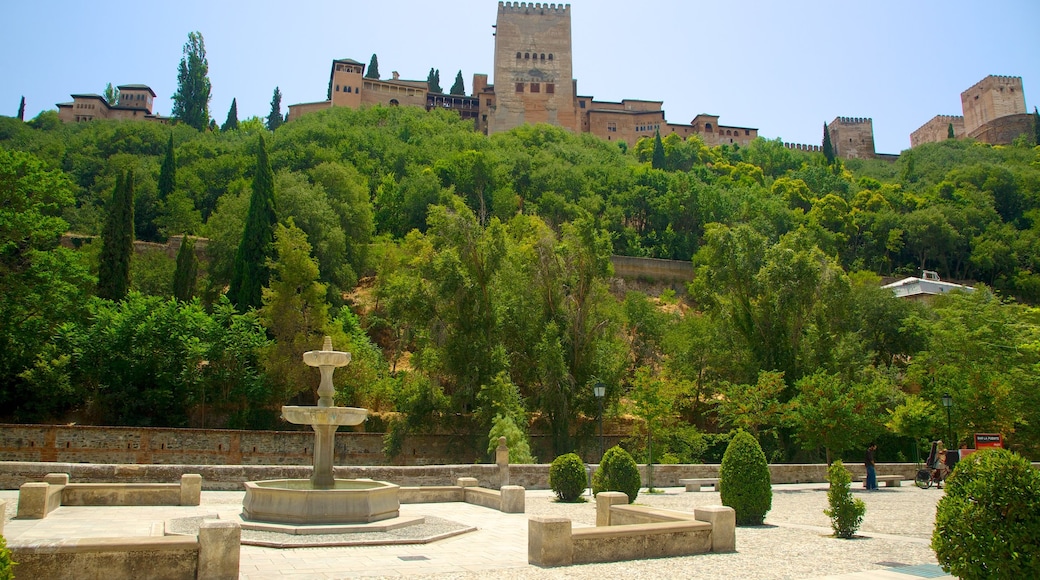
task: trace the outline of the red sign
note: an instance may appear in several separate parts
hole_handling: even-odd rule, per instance
[[[1003,448],[1003,438],[1002,434],[992,434],[976,433],[974,436],[976,449],[979,450],[986,448]]]

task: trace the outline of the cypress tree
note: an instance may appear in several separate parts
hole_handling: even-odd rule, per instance
[[[1040,145],[1040,112],[1039,114],[1037,108],[1038,107],[1034,106],[1034,113],[1033,117],[1034,125],[1034,142],[1036,145]]]
[[[463,78],[460,69],[457,74],[453,85],[450,90],[450,94],[455,95],[465,95],[465,91]]]
[[[954,127],[952,123],[949,123],[948,128],[948,139],[955,139],[955,134]]]
[[[276,86],[273,95],[271,103],[271,110],[267,120],[267,126],[269,130],[274,131],[283,123],[283,118],[280,110],[280,106],[282,97],[279,87]]]
[[[220,128],[221,132],[225,132],[231,130],[237,130],[239,125],[237,109],[237,99],[233,98],[225,123]]]
[[[366,78],[379,79],[380,75],[378,67],[378,62],[377,55],[373,53],[368,67],[364,76]]]
[[[177,255],[173,284],[173,295],[177,300],[186,302],[191,300],[194,296],[197,276],[198,262],[194,251],[195,241],[185,233],[183,236],[182,243]]]
[[[657,169],[665,169],[666,159],[662,141],[660,135],[659,130],[655,132],[654,144],[651,163],[652,168]]]
[[[432,67],[429,72],[427,81],[428,85],[428,91],[436,93],[443,93],[443,90],[440,84],[439,69],[436,70]]]
[[[823,130],[823,134],[822,151],[827,161],[828,165],[833,164],[835,157],[834,151],[829,134],[829,131],[826,123],[824,123]]]
[[[211,84],[208,74],[208,65],[203,38],[200,32],[191,32],[183,49],[183,56],[178,67],[178,88],[173,98],[172,116],[177,119],[201,131],[210,125],[209,111],[208,107],[211,94]]]
[[[170,133],[167,151],[160,169],[158,184],[158,192],[160,201],[165,201],[173,192],[176,186],[176,168],[173,139],[172,132]]]
[[[277,221],[275,210],[274,187],[274,178],[263,137],[260,134],[256,168],[252,184],[252,191],[244,232],[236,254],[228,294],[229,298],[239,311],[244,312],[251,308],[261,307],[262,288],[268,284],[270,275],[268,261],[273,252],[273,231]]]
[[[131,169],[125,176],[119,174],[108,209],[106,220],[102,234],[102,247],[99,259],[98,283],[97,292],[99,297],[114,300],[122,300],[129,291],[130,281],[130,262],[133,252],[134,228],[133,190],[134,186],[134,177]]]
[[[25,98],[23,95],[21,98],[17,116],[20,121],[24,121],[25,105]]]

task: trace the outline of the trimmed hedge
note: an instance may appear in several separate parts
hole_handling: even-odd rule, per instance
[[[970,580],[985,579],[1040,578],[1040,472],[1021,456],[1003,449],[977,451],[958,462],[954,471],[947,480],[945,496],[938,502],[931,545],[943,570],[959,578]]]
[[[573,502],[580,498],[586,487],[587,479],[585,466],[579,456],[573,453],[569,453],[557,457],[550,466],[549,475],[550,488],[555,492],[560,501]]]
[[[641,486],[641,477],[636,464],[631,455],[619,446],[615,446],[605,453],[598,468],[593,477],[593,493],[597,494],[602,491],[619,491],[627,494],[629,503],[634,502]]]
[[[722,503],[734,509],[737,525],[762,525],[767,512],[771,509],[772,490],[771,485],[771,478],[766,458],[757,440],[745,431],[740,430],[732,438],[723,456],[719,471],[719,490]]]

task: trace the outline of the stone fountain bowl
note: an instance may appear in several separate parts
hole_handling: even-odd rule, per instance
[[[368,410],[363,408],[343,407],[290,406],[282,406],[282,417],[287,421],[294,424],[311,425],[357,425],[363,422],[367,417]]]
[[[343,524],[372,522],[398,517],[400,504],[398,494],[399,486],[388,482],[360,479],[336,479],[332,489],[314,489],[306,478],[245,482],[246,493],[243,503],[243,518],[251,521],[297,524]]]

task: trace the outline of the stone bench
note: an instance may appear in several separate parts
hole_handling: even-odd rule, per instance
[[[886,487],[901,487],[902,476],[896,475],[877,475],[876,478],[878,482],[885,482]]]
[[[545,567],[597,562],[607,562],[687,555],[710,552],[731,552],[735,550],[735,513],[732,508],[721,506],[708,506],[696,509],[693,514],[664,509],[628,505],[627,495],[620,492],[601,492],[597,497],[597,527],[573,528],[570,519],[549,517],[534,517],[529,520],[528,535],[528,561],[532,564]]]
[[[401,487],[399,491],[400,504],[417,503],[464,502],[485,507],[506,513],[525,513],[525,498],[526,490],[522,486],[506,485],[499,490],[490,489],[479,487],[477,478],[462,477],[457,479],[457,486],[435,486]]]
[[[198,506],[201,501],[202,477],[197,474],[182,474],[180,483],[69,483],[69,475],[62,473],[46,474],[43,482],[24,483],[19,489],[19,496],[17,517],[28,519],[42,519],[59,506],[147,506],[151,505]]]
[[[104,578],[108,580],[129,580],[142,578],[188,580],[198,579],[231,580],[239,578],[240,547],[240,528],[238,522],[207,520],[201,524],[198,536],[153,536],[33,540],[12,540],[7,544],[16,563],[19,577],[58,580],[86,578]]]
[[[679,479],[680,485],[685,485],[685,492],[699,492],[702,486],[708,485],[713,486],[717,491],[718,485],[718,478],[689,478],[685,479]]]

